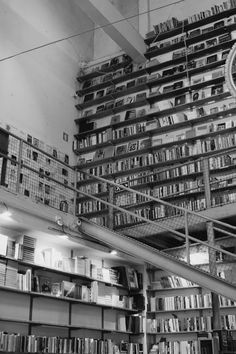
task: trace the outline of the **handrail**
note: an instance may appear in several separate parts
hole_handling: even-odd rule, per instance
[[[230,228],[236,231],[236,226],[231,225],[218,220],[216,220],[204,215],[199,215],[197,212],[190,210],[184,208],[176,205],[174,205],[166,201],[141,192],[137,191],[125,186],[104,178],[99,176],[95,176],[90,174],[87,172],[77,169],[80,172],[86,174],[86,175],[102,182],[104,182],[111,185],[115,187],[118,187],[132,193],[134,193],[147,198],[153,201],[163,205],[177,209],[184,213],[186,211],[190,214],[199,217],[203,218],[206,221],[208,221],[219,224],[219,225]],[[86,195],[93,199],[102,201],[98,198],[94,196],[90,195],[85,192],[80,191],[79,193]],[[133,213],[136,217],[140,218],[142,217],[138,215]],[[112,207],[116,207],[118,210],[118,207],[112,204],[111,203]],[[104,203],[108,205],[107,202],[103,201]],[[233,236],[236,238],[236,235]]]

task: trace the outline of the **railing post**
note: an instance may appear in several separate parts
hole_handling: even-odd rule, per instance
[[[108,218],[107,227],[113,230],[114,228],[114,209],[110,204],[108,207]],[[115,199],[114,186],[110,184],[109,185],[109,181],[107,184],[108,192],[108,201],[113,205],[114,205]]]
[[[214,353],[218,354],[218,332],[221,328],[220,306],[219,301],[219,297],[217,293],[211,292],[212,300],[212,321],[213,333],[214,349]],[[202,160],[203,179],[204,185],[205,196],[206,204],[207,209],[211,207],[211,197],[210,178],[209,163],[209,159],[207,158]],[[209,258],[209,271],[211,275],[217,275],[216,254],[215,250],[208,248]],[[207,237],[209,245],[215,245],[215,241],[214,230],[212,221],[207,221],[206,224]]]
[[[189,241],[188,224],[188,212],[189,211],[185,210],[185,236],[186,244],[185,242],[186,246],[186,257],[187,263],[189,266],[190,262],[190,246]]]
[[[20,189],[20,181],[21,167],[22,159],[23,145],[23,141],[21,138],[19,142],[18,160],[17,168],[16,185],[16,192],[19,193]]]

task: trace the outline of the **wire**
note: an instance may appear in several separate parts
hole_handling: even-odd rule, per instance
[[[20,52],[0,59],[0,63],[1,62],[12,59],[18,56],[29,53],[30,52],[44,48],[51,45],[59,43],[63,41],[67,41],[68,40],[88,33],[93,32],[99,29],[102,29],[108,26],[122,22],[142,15],[158,10],[177,4],[182,2],[186,0],[177,0],[175,2],[155,8],[151,10],[142,12],[136,15],[129,16],[113,22],[87,30],[84,31],[73,35],[62,38],[51,42],[40,45]]]

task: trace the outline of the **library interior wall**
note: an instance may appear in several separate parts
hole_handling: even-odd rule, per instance
[[[0,62],[0,69],[1,82],[0,86],[1,108],[1,117],[0,124],[5,128],[7,124],[24,133],[29,134],[58,149],[72,156],[72,142],[75,129],[74,121],[76,114],[74,94],[76,85],[76,78],[79,68],[79,62],[85,59],[90,60],[93,56],[93,31],[84,35],[30,52]],[[22,1],[14,0],[2,0],[0,7],[0,28],[0,47],[1,59],[62,38],[93,28],[93,23],[80,9],[75,0],[68,1],[64,0],[51,1],[27,0]],[[69,142],[63,141],[63,131],[69,135]]]

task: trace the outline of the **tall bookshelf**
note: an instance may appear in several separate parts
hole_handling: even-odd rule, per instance
[[[193,283],[177,276],[163,272],[162,270],[150,270],[152,280],[147,291],[148,295],[147,326],[148,347],[150,352],[163,353],[173,352],[174,353],[203,353],[202,346],[208,341],[213,351],[204,351],[208,353],[214,352],[212,320],[212,304],[211,295],[207,289],[204,289]],[[223,332],[229,337],[235,338],[236,322],[236,314],[235,303],[229,299],[219,296],[222,326],[219,330],[219,345],[223,353],[224,343],[221,339]]]
[[[161,26],[155,25],[156,33],[147,37],[145,41],[148,47],[145,55],[147,59],[145,64],[138,65],[132,62],[129,57],[121,55],[94,66],[89,67],[78,77],[79,87],[77,91],[78,101],[77,107],[79,116],[75,121],[78,127],[73,146],[74,152],[78,155],[77,164],[78,169],[94,175],[109,177],[118,183],[122,183],[154,196],[167,199],[177,205],[197,211],[206,208],[204,189],[199,189],[195,192],[189,191],[201,183],[201,165],[195,159],[209,157],[216,152],[235,148],[236,103],[225,84],[224,67],[227,56],[236,39],[236,4],[232,1],[227,1],[200,14],[197,14],[182,22],[176,21]],[[108,212],[107,208],[83,197],[77,200],[77,212],[106,226]],[[127,206],[141,215],[154,219],[168,216],[167,211],[163,213],[154,203],[142,205],[142,200],[134,200],[124,191],[122,198],[122,206]],[[232,150],[218,159],[214,158],[210,159],[210,167],[215,176],[231,174],[234,168],[235,155]],[[84,174],[78,172],[78,186],[82,191],[95,194],[108,201],[109,197],[105,184],[89,181]],[[212,206],[236,201],[235,183],[230,183],[225,193],[225,186],[221,185],[212,194]],[[126,218],[118,212],[114,213],[114,229],[133,224],[132,218]],[[181,194],[176,192],[187,191]]]
[[[126,353],[147,353],[143,349],[143,317],[142,274],[143,268],[141,264],[131,264],[119,259],[114,260],[104,257],[107,255],[97,252],[93,252],[89,249],[76,247],[73,242],[56,237],[51,236],[52,240],[47,236],[33,237],[24,235],[17,237],[10,233],[6,236],[1,233],[0,238],[0,350],[4,352],[11,352],[34,353],[40,352],[55,353],[111,353],[122,351]]]

